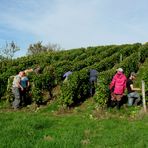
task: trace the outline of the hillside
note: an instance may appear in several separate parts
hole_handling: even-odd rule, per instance
[[[128,77],[131,71],[135,71],[137,74],[136,86],[141,87],[141,80],[145,81],[146,92],[148,89],[148,43],[144,44],[136,43],[137,44],[114,45],[83,48],[64,51],[58,51],[43,53],[36,55],[28,56],[12,60],[1,61],[0,78],[0,138],[0,147],[3,148],[9,147],[14,148],[32,148],[36,147],[43,148],[49,147],[54,148],[97,148],[108,147],[112,148],[117,147],[135,147],[139,148],[148,147],[148,123],[148,118],[147,113],[143,112],[143,106],[129,107],[126,104],[122,106],[120,110],[113,108],[106,108],[106,102],[109,96],[109,91],[108,86],[117,68],[122,67],[127,77]],[[11,91],[12,80],[11,76],[15,75],[20,71],[32,68],[35,69],[40,67],[40,73],[31,72],[27,74],[31,83],[31,87],[27,98],[31,100],[29,105],[18,110],[12,109],[11,104],[13,97]],[[90,87],[89,80],[89,73],[90,69],[96,69],[99,73],[95,95],[91,98],[89,92]],[[68,78],[67,84],[63,82],[63,74],[68,71],[72,71],[73,72]],[[51,91],[52,97],[49,98],[49,92],[47,91]],[[148,94],[146,94],[146,98],[148,101]],[[48,84],[50,81],[50,89]]]
[[[132,71],[138,72],[143,66],[147,67],[148,51],[148,44],[135,43],[135,44],[114,45],[106,46],[101,46],[84,48],[67,50],[63,51],[54,51],[43,53],[36,55],[28,56],[12,60],[1,61],[0,63],[1,67],[0,72],[0,94],[1,100],[7,100],[11,102],[12,98],[10,90],[8,88],[8,78],[13,75],[15,75],[20,71],[27,69],[40,67],[41,71],[40,74],[30,73],[28,76],[31,83],[31,88],[30,92],[32,101],[35,102],[41,102],[42,100],[46,100],[44,93],[46,93],[48,88],[48,81],[51,85],[51,92],[58,86],[60,89],[58,93],[53,97],[58,99],[61,105],[71,106],[84,101],[89,97],[89,69],[95,69],[99,72],[99,76],[96,93],[95,92],[94,98],[98,104],[104,105],[109,95],[108,86],[115,72],[118,67],[122,67],[127,77],[130,73]],[[73,73],[69,78],[69,83],[63,84],[63,74],[68,71],[72,71]],[[145,80],[146,84],[146,90],[148,89],[147,86],[148,82],[147,75],[147,70],[143,68],[145,70],[138,76]]]

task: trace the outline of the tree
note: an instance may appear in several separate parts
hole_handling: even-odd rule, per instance
[[[42,42],[40,41],[34,44],[29,45],[28,52],[28,54],[32,54],[30,55],[34,54],[38,54],[38,53],[47,51],[46,47],[42,45]]]
[[[1,59],[5,58],[8,59],[12,59],[13,58],[15,53],[21,49],[16,45],[17,44],[13,42],[15,41],[11,41],[10,43],[6,42],[5,46],[1,48],[0,49],[0,55]]]
[[[1,54],[0,56],[0,60],[1,62],[4,58]]]
[[[52,44],[50,42],[47,46],[46,44],[47,51],[57,51],[61,49],[60,45],[56,44]]]
[[[28,55],[29,54],[33,55],[31,54],[37,54],[43,52],[55,51],[60,50],[60,46],[57,44],[53,44],[49,43],[48,45],[44,46],[42,45],[42,41],[40,41],[34,44],[29,45],[28,51]]]

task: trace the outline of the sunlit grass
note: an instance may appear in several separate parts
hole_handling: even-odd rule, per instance
[[[83,105],[71,110],[66,110],[62,111],[62,109],[58,111],[56,105],[49,105],[48,107],[42,108],[36,111],[25,108],[18,111],[8,110],[1,110],[0,115],[0,130],[1,128],[0,137],[0,147],[3,148],[7,147],[12,148],[43,148],[47,147],[56,148],[71,148],[88,147],[92,148],[113,147],[148,147],[148,118],[147,114],[140,114],[141,107],[137,108],[121,108],[120,112],[115,109],[100,109],[92,102],[86,101]]]

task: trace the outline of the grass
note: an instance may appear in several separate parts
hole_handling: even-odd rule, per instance
[[[38,110],[37,111],[25,108],[18,111],[14,111],[11,109],[1,109],[0,112],[0,148],[50,148],[103,148],[107,147],[128,148],[144,148],[148,147],[148,118],[147,114],[143,114],[140,107],[134,108],[121,108],[120,112],[115,109],[99,109],[94,102],[91,100],[85,102],[80,106],[70,110],[57,110],[57,106],[56,102],[49,105]]]

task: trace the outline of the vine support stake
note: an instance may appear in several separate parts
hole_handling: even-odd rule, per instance
[[[141,57],[141,52],[139,50],[138,55],[139,59],[139,63],[140,63]]]
[[[123,58],[122,54],[120,54],[120,62],[122,62]]]
[[[145,83],[142,79],[142,95],[143,101],[142,99],[143,104],[144,112],[147,112],[146,106],[145,93]]]

